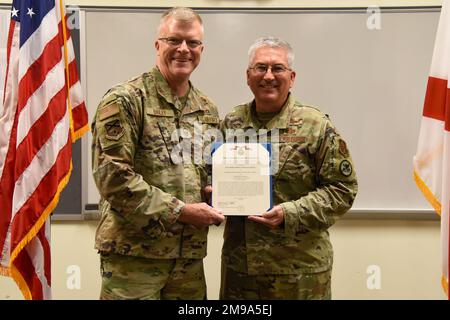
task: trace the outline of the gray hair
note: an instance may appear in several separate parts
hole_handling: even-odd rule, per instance
[[[249,60],[249,66],[254,58],[256,50],[262,47],[267,46],[274,48],[281,48],[285,50],[287,54],[288,62],[288,67],[292,69],[295,56],[291,45],[287,42],[281,39],[271,36],[262,37],[257,39],[250,47],[248,52]]]
[[[157,30],[157,32],[158,36],[163,25],[168,19],[172,18],[175,20],[186,23],[191,23],[195,21],[198,21],[202,27],[202,32],[203,30],[203,22],[199,14],[192,9],[187,7],[174,7],[169,9],[163,13],[160,19],[160,23]]]

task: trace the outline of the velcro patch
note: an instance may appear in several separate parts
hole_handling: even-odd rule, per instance
[[[156,116],[167,117],[174,117],[175,115],[174,111],[173,110],[163,109],[149,109],[148,111],[147,109],[147,114]]]
[[[302,136],[298,136],[285,134],[280,136],[280,142],[285,142],[298,143],[302,143],[306,142],[306,138]]]
[[[341,161],[339,168],[342,175],[345,175],[343,176],[347,177],[351,175],[353,171],[351,163],[347,160],[342,160],[344,161]]]
[[[106,138],[110,140],[114,140],[116,141],[120,139],[123,135],[124,134],[124,130],[119,120],[113,120],[105,124],[106,134]]]
[[[106,106],[99,110],[99,120],[101,121],[110,117],[114,115],[119,113],[119,106],[115,103],[114,103]]]
[[[339,151],[343,156],[347,157],[349,154],[349,152],[346,144],[345,141],[341,140],[339,140]]]
[[[215,116],[204,115],[201,119],[201,120],[203,123],[212,124],[219,124],[219,118]]]

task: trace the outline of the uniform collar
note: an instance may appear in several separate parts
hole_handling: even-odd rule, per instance
[[[278,114],[266,124],[267,130],[278,129],[284,129],[288,128],[289,123],[291,114],[292,107],[295,101],[290,92],[287,100]],[[261,125],[259,121],[256,117],[256,113],[255,100],[249,103],[246,113],[243,120],[243,124],[244,128],[252,127],[258,130]]]
[[[157,67],[154,67],[152,71],[154,76],[156,85],[156,89],[159,95],[163,98],[175,108],[179,110],[183,107],[176,103],[176,99],[174,96],[170,87],[160,71]],[[186,105],[183,109],[183,114],[187,114],[195,112],[199,110],[204,110],[205,106],[204,107],[197,91],[192,84],[190,80],[189,82],[190,88],[187,100]]]

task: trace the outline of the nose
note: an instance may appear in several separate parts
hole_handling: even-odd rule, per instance
[[[275,78],[273,73],[272,72],[272,67],[269,67],[264,75],[264,79],[270,79],[270,80]]]
[[[185,52],[189,52],[189,46],[188,48],[187,43],[185,39],[183,41],[178,48],[179,51]]]

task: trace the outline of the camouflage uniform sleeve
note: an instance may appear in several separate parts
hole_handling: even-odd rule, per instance
[[[146,225],[150,216],[164,224],[173,224],[179,216],[179,210],[174,210],[182,207],[184,203],[171,195],[154,186],[148,184],[134,169],[134,156],[140,137],[142,117],[139,99],[133,97],[125,91],[117,90],[106,95],[99,106],[92,125],[93,141],[92,162],[94,179],[101,196],[105,200],[110,204],[112,209],[129,221],[138,225]]]
[[[294,236],[300,227],[320,232],[325,230],[334,224],[337,219],[350,209],[352,205],[357,192],[357,180],[352,160],[346,144],[342,138],[337,132],[329,120],[326,120],[322,130],[321,138],[318,139],[318,148],[315,155],[316,171],[316,177],[315,177],[317,188],[306,195],[295,201],[287,202],[281,204],[285,214],[285,231],[287,235]]]

